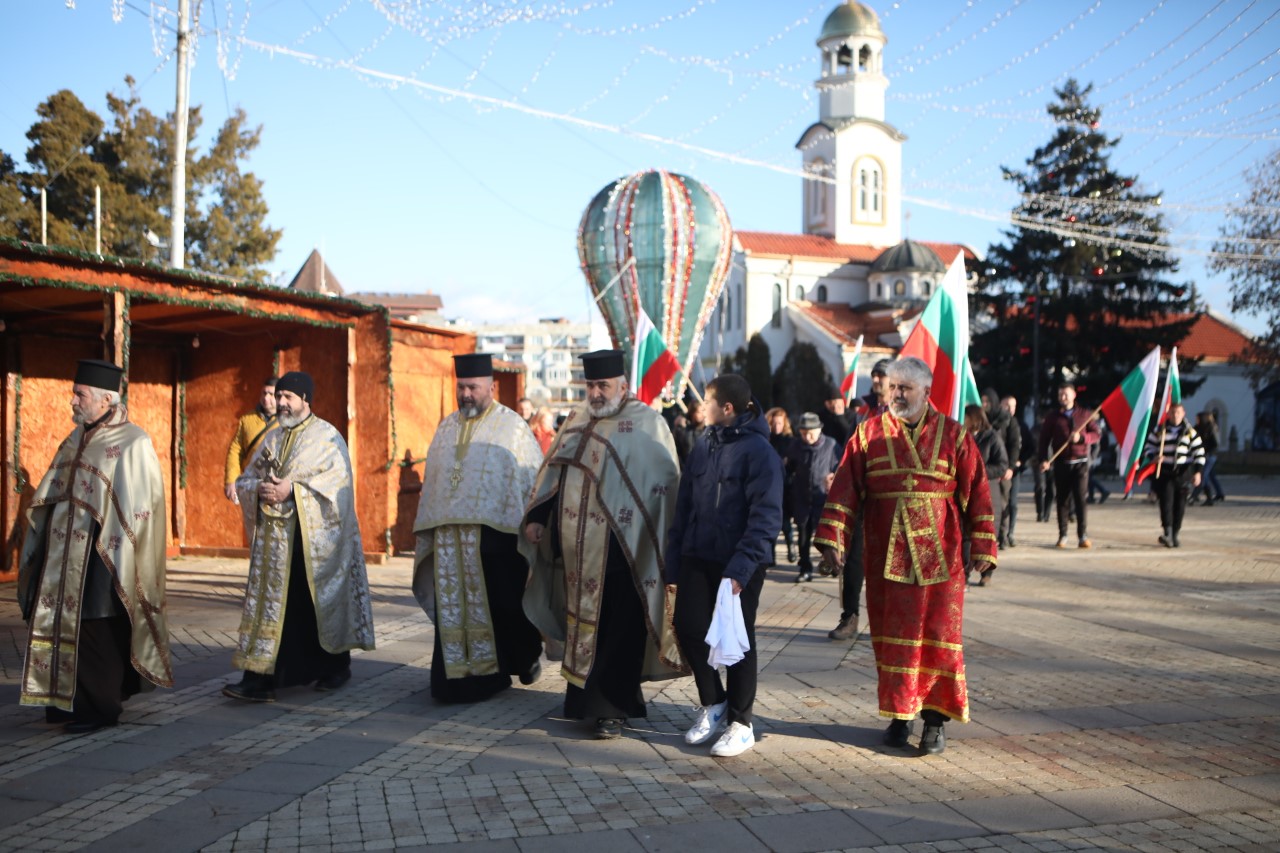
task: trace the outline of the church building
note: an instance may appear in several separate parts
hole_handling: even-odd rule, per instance
[[[883,71],[886,40],[876,13],[862,3],[849,0],[828,15],[819,34],[818,120],[804,131],[796,144],[807,177],[802,179],[801,210],[802,234],[735,230],[731,271],[717,309],[709,320],[699,356],[706,376],[715,375],[723,357],[734,353],[758,332],[768,345],[774,370],[795,342],[813,343],[836,383],[847,372],[859,335],[864,337],[858,388],[867,390],[870,367],[880,358],[896,353],[949,266],[959,253],[974,259],[975,250],[962,244],[904,239],[902,185],[904,135],[886,120],[885,97],[889,82]]]

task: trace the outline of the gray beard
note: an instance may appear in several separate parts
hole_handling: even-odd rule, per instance
[[[477,406],[461,407],[459,411],[463,418],[469,419],[473,419],[477,417],[481,414],[481,409]]]
[[[589,403],[588,407],[591,417],[597,419],[601,419],[615,416],[621,409],[626,399],[625,395],[620,395],[618,398],[605,402],[598,407]]]
[[[301,414],[287,414],[277,413],[277,419],[281,426],[285,428],[293,428],[300,424],[306,417]]]
[[[909,410],[904,407],[900,410],[898,407],[891,403],[890,408],[891,413],[896,417],[908,423],[914,423],[922,416],[926,407],[923,403],[917,410]]]

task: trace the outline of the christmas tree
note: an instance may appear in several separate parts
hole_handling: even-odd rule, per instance
[[[1180,342],[1194,323],[1197,309],[1193,288],[1167,279],[1179,270],[1160,211],[1160,192],[1142,189],[1136,176],[1119,175],[1110,165],[1110,154],[1120,141],[1102,132],[1101,112],[1087,103],[1091,88],[1069,79],[1047,108],[1057,127],[1051,139],[1028,159],[1026,170],[1004,169],[1004,177],[1018,186],[1022,198],[1012,213],[1013,228],[1005,232],[1006,242],[991,246],[977,295],[975,316],[982,329],[974,334],[971,353],[979,384],[1028,401],[1040,412],[1053,405],[1055,384],[1065,379],[1076,381],[1083,403],[1096,405],[1155,345],[1167,349]],[[1190,360],[1182,359],[1183,372],[1195,366]]]

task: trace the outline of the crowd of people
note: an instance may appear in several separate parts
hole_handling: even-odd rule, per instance
[[[497,402],[490,355],[455,356],[457,410],[440,422],[428,450],[415,528],[412,592],[435,627],[429,690],[439,703],[479,702],[541,677],[542,658],[559,663],[566,717],[588,721],[598,738],[619,738],[629,719],[647,716],[643,682],[692,675],[699,706],[684,740],[726,758],[752,748],[757,672],[755,622],[767,569],[777,565],[779,537],[801,584],[823,574],[840,580],[841,619],[828,637],[848,641],[859,635],[863,587],[887,746],[906,747],[917,715],[924,719],[918,750],[933,755],[945,749],[945,722],[968,719],[962,636],[964,590],[971,582],[991,586],[999,548],[1015,547],[1019,472],[1035,473],[1037,520],[1055,503],[1061,549],[1074,519],[1077,546],[1088,549],[1088,481],[1100,434],[1096,416],[1079,405],[1070,383],[1057,388],[1058,409],[1045,415],[1035,442],[1013,399],[989,391],[956,422],[928,404],[933,373],[919,358],[883,359],[872,367],[870,391],[851,405],[833,388],[820,412],[765,411],[742,376],[724,374],[673,424],[629,393],[622,352],[605,350],[582,355],[587,398],[556,427],[551,413],[522,398],[514,411]],[[130,421],[120,398],[121,368],[107,361],[80,361],[72,386],[72,429],[34,494],[22,548],[18,594],[29,636],[20,702],[45,708],[46,720],[79,734],[117,724],[125,698],[173,682],[164,604],[165,508],[159,461],[145,432]],[[302,684],[335,691],[351,678],[351,650],[374,648],[373,616],[347,446],[338,429],[314,415],[315,382],[296,370],[264,382],[257,407],[239,420],[227,457],[226,496],[240,507],[251,556],[233,665],[243,674],[222,693],[242,702],[275,702],[276,690]],[[1160,544],[1177,548],[1185,506],[1203,488],[1207,505],[1225,498],[1214,472],[1218,433],[1208,412],[1192,428],[1180,403],[1153,429],[1146,445],[1161,516]]]

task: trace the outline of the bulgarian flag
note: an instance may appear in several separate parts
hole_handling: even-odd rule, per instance
[[[1125,480],[1125,492],[1131,491],[1136,481],[1140,482],[1139,465],[1151,417],[1160,365],[1160,350],[1157,346],[1126,377],[1099,407],[1110,428],[1120,441],[1118,459],[1121,475]]]
[[[679,364],[642,306],[637,304],[638,318],[633,340],[635,345],[632,358],[630,384],[636,397],[647,406],[659,397],[663,389],[679,371]]]
[[[862,349],[864,336],[860,335],[856,342],[855,351],[852,360],[840,386],[840,392],[847,402],[856,392],[856,373],[859,360]]]
[[[900,357],[914,356],[923,360],[934,371],[930,400],[939,411],[961,421],[965,405],[982,403],[969,360],[970,337],[964,257],[961,252],[951,265],[900,352]]]

